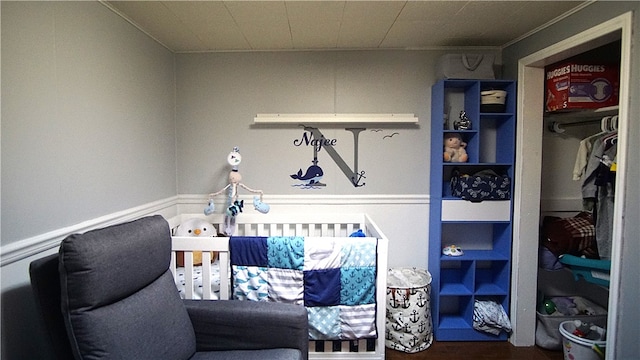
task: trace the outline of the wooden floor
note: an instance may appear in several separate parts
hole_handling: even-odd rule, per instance
[[[436,360],[484,360],[482,359],[491,360],[526,360],[530,359],[534,360],[563,360],[563,351],[550,351],[535,346],[531,347],[516,347],[508,342],[434,342],[431,347],[424,351],[412,354],[409,354],[386,348],[386,360],[419,360],[423,359]]]

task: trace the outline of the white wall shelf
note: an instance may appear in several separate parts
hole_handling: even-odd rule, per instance
[[[419,119],[413,114],[346,114],[328,113],[326,114],[257,114],[254,120],[254,124],[406,124],[417,125]]]

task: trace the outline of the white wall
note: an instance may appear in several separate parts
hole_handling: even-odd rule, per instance
[[[141,204],[175,195],[175,135],[174,112],[175,96],[173,55],[97,2],[2,2],[2,246],[39,234]]]
[[[582,181],[573,181],[573,172],[578,148],[581,140],[600,131],[600,124],[564,128],[565,132],[560,134],[548,131],[545,127],[543,131],[542,156],[541,201],[541,211],[562,210],[580,210],[582,206],[582,196],[581,189]],[[547,120],[541,126],[546,126],[552,119]]]
[[[1,273],[2,340],[1,351],[3,359],[48,359],[47,347],[29,286],[28,262],[56,250],[46,247],[35,255],[20,259],[38,249],[41,241],[54,240],[66,231],[86,230],[87,223],[100,224],[104,215],[110,220],[118,219],[118,212],[126,210],[131,217],[136,207],[175,196],[176,188],[174,56],[97,2],[11,2],[1,1],[2,86],[1,163],[2,264]],[[144,206],[147,212],[154,206]],[[18,258],[11,258],[15,250]]]
[[[348,52],[268,52],[246,53],[177,54],[178,192],[182,194],[203,194],[215,191],[226,185],[226,155],[237,145],[243,157],[240,170],[247,185],[262,190],[267,194],[361,195],[366,194],[428,194],[428,168],[430,88],[433,83],[434,62],[439,52],[403,51],[352,51]],[[328,186],[321,190],[302,190],[291,185],[298,183],[289,176],[307,168],[313,159],[312,147],[297,147],[292,143],[303,135],[303,129],[296,124],[285,127],[260,127],[251,125],[257,113],[413,113],[421,119],[419,127],[387,128],[379,132],[371,131],[381,126],[371,125],[359,135],[359,170],[364,171],[366,186],[355,188],[325,152],[321,150],[318,160],[326,175],[322,180]],[[326,137],[337,139],[336,150],[353,169],[354,153],[353,134],[338,126],[333,128],[318,126]],[[394,132],[400,133],[390,138],[382,138]]]

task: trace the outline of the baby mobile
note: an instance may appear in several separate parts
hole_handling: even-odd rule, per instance
[[[260,194],[254,196],[253,201],[254,208],[259,212],[265,214],[269,212],[270,206],[262,202],[263,191],[252,189],[242,183],[242,177],[238,170],[238,166],[242,159],[238,147],[234,147],[233,151],[228,154],[227,161],[233,168],[229,174],[229,184],[222,189],[214,193],[209,194],[209,201],[204,210],[204,215],[211,215],[215,210],[213,198],[227,190],[228,195],[224,219],[225,219],[225,235],[232,235],[235,228],[235,220],[237,215],[243,211],[244,200],[238,200],[238,187],[255,194]]]

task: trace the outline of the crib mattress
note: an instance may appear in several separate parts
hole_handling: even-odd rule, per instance
[[[220,297],[220,265],[218,259],[215,262],[211,264],[211,285],[212,299],[217,301]],[[203,266],[194,266],[192,275],[194,288],[193,295],[193,299],[203,299]],[[185,267],[176,267],[176,285],[179,291],[181,298],[185,299],[185,289],[186,285],[185,276]]]

